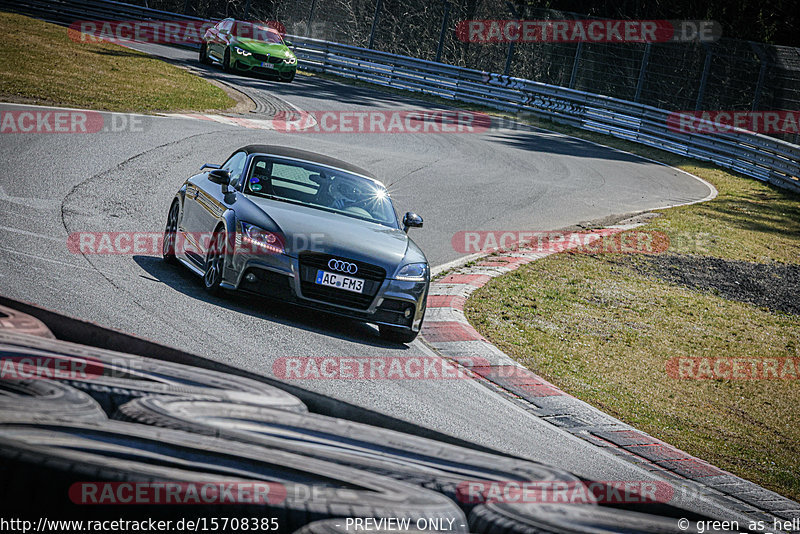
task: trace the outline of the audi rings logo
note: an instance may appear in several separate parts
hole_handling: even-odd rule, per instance
[[[340,260],[332,259],[327,263],[330,269],[350,274],[354,274],[358,271],[358,267],[353,263],[347,262]]]

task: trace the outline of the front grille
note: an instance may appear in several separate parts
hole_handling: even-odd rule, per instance
[[[311,252],[299,253],[299,261],[301,265],[306,265],[310,267],[336,272],[328,267],[328,262],[332,259],[343,260],[354,264],[358,267],[358,271],[354,274],[342,273],[346,275],[382,283],[386,276],[386,271],[381,267],[367,263],[341,257],[334,256],[326,254]]]
[[[301,291],[304,297],[358,309],[367,309],[372,302],[386,276],[385,270],[377,266],[362,262],[319,253],[300,253],[299,258],[301,281]],[[365,280],[363,293],[356,293],[349,291],[320,285],[315,283],[317,270],[321,269],[331,272],[335,272],[327,266],[330,259],[341,259],[358,265],[358,271],[354,275],[344,274]]]
[[[254,53],[253,56],[256,59],[260,61],[267,61],[273,64],[281,63],[283,60],[283,58],[273,56],[269,56],[262,54]]]
[[[365,309],[369,307],[375,295],[369,295],[364,293],[360,294],[325,286],[318,285],[312,282],[301,282],[301,290],[304,297],[358,309]]]

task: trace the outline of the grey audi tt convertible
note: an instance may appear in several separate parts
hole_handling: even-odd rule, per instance
[[[180,187],[169,209],[163,245],[164,260],[181,263],[202,277],[207,291],[216,293],[223,289],[237,289],[377,324],[383,339],[408,343],[416,337],[423,321],[430,274],[426,256],[407,234],[410,227],[422,227],[423,220],[413,212],[406,213],[401,224],[385,187],[369,172],[336,159],[306,151],[276,146],[250,145],[235,151],[222,165],[206,164]]]

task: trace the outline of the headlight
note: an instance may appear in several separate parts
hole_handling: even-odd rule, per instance
[[[415,281],[417,282],[426,280],[426,276],[428,272],[428,265],[425,263],[414,263],[405,265],[400,269],[395,277],[396,280],[411,281]]]
[[[240,55],[247,57],[252,55],[252,52],[249,51],[238,47],[234,47],[235,52]]]
[[[284,63],[288,64],[289,65],[293,65],[297,63],[297,61],[296,57],[288,57],[284,59]]]
[[[283,240],[281,235],[273,232],[271,232],[250,224],[242,222],[241,224],[242,230],[241,241],[243,245],[249,246],[251,251],[255,253],[283,253],[284,249]]]

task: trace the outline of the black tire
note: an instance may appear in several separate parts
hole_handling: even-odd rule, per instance
[[[380,336],[383,340],[395,343],[405,344],[410,343],[416,339],[418,333],[409,329],[394,327],[383,325],[379,325],[379,330]]]
[[[55,361],[70,358],[83,358],[91,363],[91,372],[85,377],[67,377],[59,381],[85,392],[97,401],[106,413],[113,414],[118,407],[134,399],[149,395],[191,395],[214,399],[224,399],[237,403],[249,403],[273,407],[278,409],[304,412],[308,409],[298,398],[282,390],[255,380],[184,365],[55,340],[39,338],[0,331],[0,358],[19,357],[39,358]]]
[[[200,63],[207,65],[210,65],[212,62],[208,54],[207,46],[205,42],[200,44],[199,59]]]
[[[60,382],[52,380],[33,379],[35,380],[0,380],[0,420],[7,422],[31,418],[33,413],[37,417],[45,417],[57,419],[62,419],[94,421],[106,421],[106,414],[95,400],[87,394]]]
[[[360,423],[308,413],[293,413],[249,405],[181,398],[161,398],[149,397],[135,400],[121,407],[114,417],[123,421],[143,423],[222,438],[230,442],[244,442],[275,450],[284,450],[370,472],[437,491],[456,501],[464,511],[468,512],[483,500],[470,498],[465,484],[477,480],[502,481],[554,481],[578,484],[580,480],[570,473],[532,462],[478,451]]]
[[[220,285],[222,281],[226,250],[226,240],[224,236],[224,227],[218,227],[213,234],[206,257],[203,281],[205,289],[208,293],[215,296],[220,294],[222,289]]]
[[[313,521],[338,517],[387,517],[416,519],[426,517],[452,519],[457,532],[466,532],[466,517],[453,503],[441,495],[383,477],[295,454],[172,430],[111,421],[102,424],[56,422],[0,424],[0,467],[4,483],[0,489],[0,498],[7,509],[27,508],[32,503],[46,503],[47,511],[60,519],[86,513],[90,507],[93,520],[96,514],[128,518],[171,515],[179,517],[211,515],[278,518],[281,532],[291,532]],[[87,494],[79,488],[68,491],[74,483],[103,481],[176,482],[217,483],[221,482],[272,483],[270,495],[278,497],[256,505],[239,501],[223,504],[208,502],[195,504],[118,506],[77,504],[69,497],[83,503]]]
[[[526,504],[492,503],[475,507],[469,517],[470,531],[476,534],[592,534],[600,532],[638,533],[645,534],[673,534],[677,532],[698,533],[694,526],[685,531],[678,528],[678,518],[664,517],[599,506],[556,504]]]
[[[162,248],[162,257],[167,263],[176,264],[178,263],[175,252],[177,240],[178,220],[180,213],[180,203],[176,198],[172,204],[168,213],[167,221],[164,234]]]
[[[280,82],[289,83],[293,81],[295,77],[296,71],[292,71],[289,76],[284,77],[284,75],[283,74],[279,74],[279,78],[278,78]]]
[[[231,57],[230,48],[226,48],[223,57],[222,66],[224,71],[230,73],[234,72],[234,67],[231,61]]]

